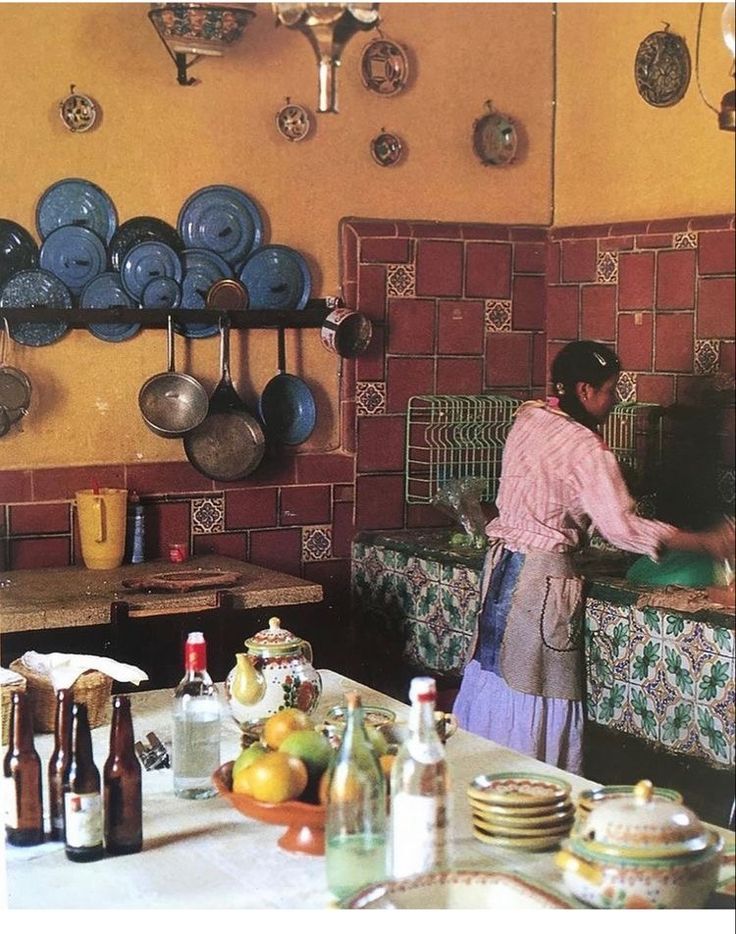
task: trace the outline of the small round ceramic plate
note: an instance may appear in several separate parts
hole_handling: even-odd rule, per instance
[[[511,804],[519,806],[537,806],[565,800],[570,794],[571,786],[563,780],[555,779],[543,774],[507,772],[477,776],[469,785],[467,792],[470,797],[497,804]]]
[[[64,226],[55,229],[46,237],[40,249],[39,262],[40,267],[56,275],[69,289],[73,295],[79,295],[86,285],[106,270],[107,258],[105,245],[95,232],[83,227],[73,226]]]
[[[557,821],[551,825],[541,825],[531,822],[527,826],[523,823],[519,825],[510,825],[504,822],[500,823],[473,816],[473,826],[481,831],[511,838],[537,838],[541,836],[567,835],[574,823],[574,818],[570,816],[561,821]]]
[[[301,255],[289,247],[275,244],[260,248],[250,255],[240,271],[239,278],[246,288],[249,296],[249,307],[254,310],[301,310],[306,306],[311,290],[311,276],[308,266]]]
[[[124,222],[117,228],[110,241],[108,253],[113,270],[119,270],[126,255],[133,247],[147,241],[154,240],[162,242],[171,247],[176,253],[181,254],[184,248],[183,242],[177,231],[168,223],[158,218],[149,216],[137,216]]]
[[[84,289],[80,298],[80,308],[105,310],[116,308],[137,308],[136,304],[127,293],[124,288],[119,273],[115,272],[104,272],[91,281]],[[141,327],[141,323],[118,324],[112,323],[88,324],[88,330],[97,338],[111,342],[120,342],[128,339],[138,333]]]
[[[185,249],[182,254],[183,275],[182,284],[182,307],[188,309],[202,309],[207,307],[207,297],[213,285],[220,280],[232,278],[233,273],[231,267],[223,258],[213,251],[204,249]],[[177,325],[175,330],[189,338],[200,338],[209,337],[219,332],[219,326],[214,315],[215,323],[211,325],[198,322]]]
[[[471,809],[472,819],[482,826],[494,827],[523,828],[540,828],[549,827],[553,828],[564,825],[570,826],[574,819],[575,812],[573,807],[569,806],[564,810],[554,814],[525,816],[517,812],[510,814],[490,814],[486,811],[473,807]]]
[[[176,280],[168,276],[156,276],[144,287],[141,298],[141,303],[144,308],[153,309],[173,309],[180,307],[182,292],[181,287]]]
[[[473,870],[454,870],[445,872],[427,873],[399,880],[383,881],[365,887],[341,902],[339,907],[346,909],[567,909],[578,907],[573,901],[522,875],[510,872],[488,872]]]
[[[536,852],[540,852],[556,848],[567,835],[567,832],[527,837],[515,837],[487,832],[473,826],[473,837],[484,843],[505,848]]]
[[[88,180],[76,178],[67,178],[54,183],[42,195],[36,208],[36,226],[41,237],[45,238],[54,230],[63,226],[79,226],[92,230],[105,244],[109,243],[117,226],[117,213],[111,198],[98,186]]]
[[[468,797],[471,808],[492,817],[496,816],[521,817],[526,819],[550,817],[568,812],[572,806],[570,800],[566,799],[548,805],[532,806],[520,806],[508,804],[490,804],[485,800],[475,797],[469,792]]]
[[[12,276],[18,272],[36,267],[38,263],[39,249],[33,237],[25,228],[13,221],[0,218],[0,287]]]
[[[263,223],[260,213],[252,200],[242,191],[231,186],[215,185],[198,190],[189,197],[179,212],[177,227],[186,248],[210,250],[218,254],[235,269],[261,244],[263,237]]]
[[[180,282],[182,275],[182,266],[178,255],[171,247],[160,241],[146,241],[134,247],[126,254],[120,271],[123,284],[127,292],[137,301],[142,301],[143,291],[154,277],[163,276]]]
[[[66,285],[54,275],[46,270],[36,269],[21,271],[9,279],[0,291],[0,307],[68,309],[72,309],[72,296]],[[46,321],[42,322],[16,322],[9,327],[11,337],[17,342],[25,345],[38,347],[52,344],[61,338],[69,328],[68,324],[62,321]]]

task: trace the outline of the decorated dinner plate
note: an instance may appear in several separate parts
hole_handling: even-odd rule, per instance
[[[32,235],[19,224],[11,220],[0,218],[0,287],[4,284],[11,276],[20,271],[33,268],[38,265],[39,249]]]
[[[239,278],[248,291],[250,308],[254,310],[301,310],[305,307],[310,295],[311,287],[311,276],[308,266],[301,255],[290,247],[279,245],[268,245],[257,250],[247,259],[240,272]]]
[[[516,812],[509,814],[492,814],[475,807],[471,807],[472,819],[481,826],[495,827],[518,828],[522,829],[551,827],[555,828],[562,825],[570,826],[574,820],[575,812],[574,807],[569,807],[564,810],[554,814],[525,816]]]
[[[201,249],[185,249],[182,254],[183,273],[182,288],[182,307],[188,309],[202,309],[206,307],[208,295],[213,285],[220,280],[231,279],[233,274],[231,267],[221,256],[211,250]],[[191,338],[209,337],[219,332],[218,316],[213,313],[214,324],[210,325],[198,322],[194,322],[177,325],[177,331]]]
[[[120,275],[116,272],[104,272],[99,275],[86,286],[82,292],[79,303],[81,308],[105,310],[117,308],[136,308],[137,305],[124,289]],[[105,341],[116,342],[124,341],[135,335],[141,328],[141,323],[93,323],[88,325],[88,330],[95,336]]]
[[[154,277],[164,276],[180,282],[182,274],[182,266],[178,255],[171,247],[160,241],[151,240],[136,245],[125,255],[120,272],[125,290],[136,300],[141,302],[144,290]]]
[[[105,244],[109,243],[117,226],[117,212],[111,199],[103,189],[88,180],[77,178],[67,178],[54,183],[44,192],[39,200],[36,211],[36,225],[39,233],[43,239],[57,228],[70,225],[83,227],[93,231]]]
[[[473,836],[481,842],[488,844],[510,849],[523,850],[533,852],[539,852],[557,848],[562,840],[568,835],[568,831],[546,834],[540,832],[541,835],[517,837],[486,831],[474,825],[473,830]]]
[[[572,806],[570,800],[564,800],[538,806],[502,804],[490,804],[485,800],[475,797],[469,792],[468,797],[471,808],[490,817],[500,816],[515,817],[521,817],[526,820],[549,817],[569,812]]]
[[[141,303],[144,308],[157,309],[172,309],[180,306],[182,292],[181,287],[176,280],[167,276],[156,276],[150,280],[143,290]]]
[[[63,226],[52,231],[44,240],[40,250],[39,261],[40,267],[56,275],[69,289],[77,297],[88,283],[106,270],[107,256],[105,245],[95,233],[87,228],[74,226]]]
[[[571,786],[565,781],[539,773],[527,773],[507,772],[493,774],[479,775],[470,783],[467,792],[470,797],[497,804],[511,804],[519,806],[536,806],[566,800],[571,793]]]
[[[497,822],[473,815],[473,825],[476,829],[498,835],[513,838],[536,838],[548,836],[567,836],[574,822],[574,816],[568,816],[565,820],[556,822],[550,826],[531,823],[527,825],[510,825],[504,822]]]
[[[198,190],[187,199],[179,212],[177,227],[186,248],[210,250],[218,254],[235,269],[261,244],[263,237],[263,223],[259,210],[251,199],[241,190],[231,186],[213,185]]]
[[[115,231],[112,237],[108,248],[110,263],[114,270],[119,270],[126,255],[135,246],[147,241],[154,240],[165,243],[173,249],[176,253],[181,254],[184,248],[184,244],[175,228],[166,222],[158,218],[150,216],[137,216],[122,223]]]
[[[5,283],[0,292],[0,307],[68,309],[72,309],[72,296],[66,285],[52,273],[41,269],[19,271]],[[10,325],[10,335],[16,342],[29,346],[44,346],[54,343],[65,334],[69,326],[65,321],[44,321],[42,322],[16,322]]]
[[[508,872],[489,872],[474,870],[454,870],[445,872],[426,873],[399,880],[386,880],[366,886],[342,901],[339,907],[345,909],[570,909],[578,907],[573,901],[520,874]]]

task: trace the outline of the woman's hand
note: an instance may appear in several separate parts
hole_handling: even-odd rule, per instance
[[[725,518],[722,522],[711,529],[699,532],[691,532],[677,529],[665,543],[667,549],[684,551],[703,552],[708,554],[717,561],[730,560],[733,564],[736,547],[736,541],[734,527],[734,520],[730,518]]]

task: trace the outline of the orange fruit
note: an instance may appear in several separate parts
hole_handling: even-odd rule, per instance
[[[267,751],[265,746],[258,742],[256,742],[241,750],[232,767],[233,788],[235,791],[235,779],[239,773],[246,768]]]
[[[297,708],[284,708],[271,715],[264,724],[261,739],[271,750],[278,750],[282,743],[290,733],[301,730],[312,729],[314,725],[308,715]]]
[[[308,780],[307,767],[300,759],[282,752],[272,750],[259,757],[249,766],[238,773],[235,780],[242,780],[247,786],[249,794],[258,801],[269,803],[280,803],[298,798],[305,790]]]

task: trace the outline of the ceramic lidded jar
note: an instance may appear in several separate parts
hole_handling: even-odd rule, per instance
[[[723,842],[718,834],[705,828],[696,815],[683,804],[654,797],[652,782],[642,781],[635,786],[632,795],[602,802],[577,824],[554,858],[563,871],[565,883],[574,896],[595,907],[612,908],[700,908],[716,886]]]
[[[246,734],[257,730],[269,716],[283,708],[296,708],[310,714],[316,706],[322,691],[321,677],[313,665],[312,649],[309,642],[282,628],[278,617],[270,617],[268,627],[244,641],[246,652],[236,654],[236,664],[226,678],[225,689],[231,714]]]

